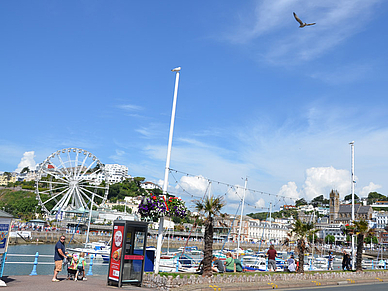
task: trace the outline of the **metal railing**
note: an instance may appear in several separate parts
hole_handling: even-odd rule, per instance
[[[37,275],[37,268],[38,264],[41,265],[55,265],[55,262],[43,262],[39,261],[39,258],[42,257],[53,258],[53,255],[40,255],[37,251],[35,255],[21,254],[10,254],[4,253],[4,258],[9,257],[34,257],[34,261],[7,261],[5,260],[4,264],[32,264],[33,266],[31,273],[29,274],[30,276]],[[86,275],[88,276],[93,275],[93,265],[108,265],[105,263],[98,263],[94,262],[95,258],[95,257],[92,253],[90,256],[89,267],[88,271]]]

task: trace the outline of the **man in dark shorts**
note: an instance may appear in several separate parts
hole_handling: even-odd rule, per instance
[[[57,278],[58,273],[62,270],[62,262],[67,252],[65,252],[65,246],[64,244],[65,240],[65,236],[61,235],[60,240],[56,243],[55,248],[54,258],[55,264],[54,271],[54,275],[52,279],[52,282],[58,282],[59,280]]]
[[[222,262],[215,256],[213,255],[212,261],[213,261],[212,271],[220,273],[223,273],[224,271],[224,266]]]
[[[276,271],[276,260],[277,253],[275,249],[274,250],[274,245],[271,245],[268,251],[267,250],[268,262],[268,270]]]

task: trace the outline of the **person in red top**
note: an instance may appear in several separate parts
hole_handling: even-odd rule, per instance
[[[276,262],[275,257],[276,259],[277,253],[275,249],[274,250],[274,245],[270,245],[270,247],[268,251],[267,250],[268,262],[268,269],[271,271],[276,271]]]

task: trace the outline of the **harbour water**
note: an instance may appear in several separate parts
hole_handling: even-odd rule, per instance
[[[4,276],[26,275],[30,275],[33,269],[35,257],[35,253],[39,252],[38,264],[36,269],[37,275],[46,275],[53,274],[54,264],[54,244],[25,244],[23,245],[10,245],[8,248],[8,254],[4,270]],[[102,259],[93,260],[93,266],[92,271],[94,275],[107,275],[108,271],[108,263],[104,263]],[[334,260],[333,266],[333,270],[337,271],[341,270],[341,258],[339,255],[338,259]],[[327,263],[323,265],[317,265],[314,259],[314,264],[315,266],[325,270],[327,269]],[[58,276],[63,277],[67,277],[67,270],[63,269]],[[90,259],[87,259],[86,273],[89,269]],[[82,245],[71,244],[71,248],[82,247]],[[306,255],[305,262],[309,263],[309,258]],[[168,250],[162,247],[162,252],[166,252]],[[177,251],[177,249],[170,249],[170,251]],[[367,265],[367,269],[374,268]],[[316,260],[317,255],[313,255]],[[375,266],[376,268],[376,261]]]

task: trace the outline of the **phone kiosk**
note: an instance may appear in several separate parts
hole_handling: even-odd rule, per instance
[[[114,285],[120,287],[124,284],[131,284],[141,286],[143,277],[145,259],[147,234],[148,230],[148,223],[139,221],[118,220],[114,221],[112,237],[111,250],[108,275],[108,285]]]

